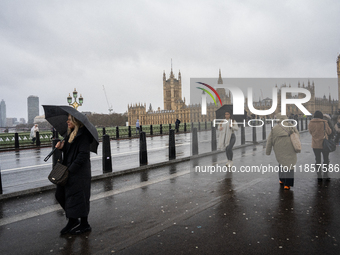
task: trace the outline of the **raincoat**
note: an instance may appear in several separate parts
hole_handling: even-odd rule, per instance
[[[284,126],[281,125],[281,121],[287,118],[286,116],[282,115],[278,115],[277,117],[280,121],[277,125],[273,127],[267,139],[266,150],[266,155],[270,155],[273,148],[275,155],[276,159],[280,165],[292,169],[295,165],[297,161],[297,154],[295,151],[290,138],[288,132],[294,132],[299,134],[298,130],[292,124],[288,122],[284,122]],[[284,127],[289,125],[290,127]]]
[[[309,131],[312,136],[312,148],[317,149],[323,149],[323,142],[326,132],[326,139],[328,139],[328,134],[329,136],[332,132],[332,131],[328,124],[327,120],[325,120],[317,118],[313,118],[310,122],[308,128]],[[325,122],[325,126],[324,124]]]
[[[79,128],[79,130],[72,143],[68,142],[69,137],[65,137],[65,143],[62,149],[63,153],[63,157],[62,164],[68,166],[69,176],[66,185],[64,186],[57,185],[56,198],[65,211],[67,218],[76,218],[87,217],[90,209],[90,204],[91,176],[90,145],[93,138],[89,132],[85,127]]]
[[[230,121],[227,123],[220,124],[218,127],[219,133],[218,145],[217,148],[221,150],[224,150],[229,144],[232,133],[233,133],[238,130],[238,126],[235,120],[232,120],[232,125],[230,125]],[[222,130],[219,130],[220,126],[221,124],[222,126]]]

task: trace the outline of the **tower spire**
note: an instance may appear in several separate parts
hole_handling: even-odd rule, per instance
[[[223,84],[223,81],[221,75],[221,69],[219,69],[219,73],[218,84]]]
[[[171,69],[170,78],[174,78],[173,70],[172,65],[172,57],[171,60]]]

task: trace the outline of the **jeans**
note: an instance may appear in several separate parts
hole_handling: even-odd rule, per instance
[[[317,149],[313,148],[313,149],[315,156],[316,163],[315,168],[317,172],[317,176],[318,178],[322,178],[322,172],[324,178],[328,178],[328,172],[329,156],[329,152],[327,152],[322,149]],[[323,166],[321,166],[321,154],[323,154]]]
[[[294,169],[292,169],[288,171],[288,169],[279,164],[279,169],[280,167],[279,174],[279,180],[284,183],[282,184],[285,186],[294,186]]]
[[[236,141],[236,138],[234,133],[232,133],[229,144],[226,148],[226,155],[228,160],[232,160],[233,158],[233,153],[232,149]]]

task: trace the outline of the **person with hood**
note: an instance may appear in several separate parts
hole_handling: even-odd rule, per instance
[[[315,167],[317,174],[318,181],[322,181],[322,177],[327,180],[331,180],[328,175],[329,155],[328,151],[323,150],[323,142],[324,138],[328,139],[328,137],[332,132],[332,131],[328,124],[327,120],[323,120],[323,113],[317,110],[314,114],[314,118],[310,122],[308,128],[309,131],[312,136],[312,147],[314,152],[316,163]],[[321,153],[323,156],[323,164],[321,168]],[[323,172],[323,177],[322,175]]]
[[[232,112],[230,111],[226,111],[225,114],[225,119],[226,119],[225,123],[223,123],[219,124],[219,132],[218,149],[226,151],[226,155],[228,160],[225,166],[232,167],[233,163],[233,153],[232,149],[236,141],[236,137],[234,133],[234,131],[238,131],[238,126],[235,120],[232,120]]]
[[[39,132],[38,124],[35,124],[31,129],[30,133],[30,137],[32,140],[32,144],[34,144],[36,140],[36,133]]]
[[[266,155],[270,155],[273,147],[275,155],[277,162],[278,160],[280,170],[279,173],[279,183],[283,185],[285,190],[289,190],[290,188],[294,186],[294,170],[297,160],[297,154],[295,150],[291,141],[290,134],[295,133],[299,134],[297,128],[289,121],[282,121],[288,119],[286,115],[277,114],[277,118],[279,122],[272,129],[267,139],[266,150]]]
[[[57,143],[55,147],[63,152],[63,157],[62,164],[68,167],[68,178],[65,186],[57,185],[55,196],[57,200],[65,212],[66,216],[69,220],[66,226],[60,231],[61,235],[68,234],[79,234],[90,231],[92,230],[88,222],[88,216],[90,209],[91,174],[90,147],[93,137],[85,126],[78,120],[69,114],[67,122],[68,128],[67,135],[63,141]]]

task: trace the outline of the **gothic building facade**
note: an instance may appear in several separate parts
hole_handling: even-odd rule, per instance
[[[178,73],[178,79],[174,76],[172,68],[168,80],[164,71],[163,73],[163,96],[164,110],[159,109],[153,110],[151,106],[147,109],[146,104],[134,104],[128,105],[128,119],[129,125],[134,125],[138,118],[141,125],[151,125],[175,123],[176,119],[180,119],[182,123],[187,122],[200,122],[211,121],[216,118],[215,112],[220,107],[219,103],[217,107],[214,103],[207,104],[207,115],[201,115],[201,104],[187,105],[184,98],[182,100],[182,87],[181,72]],[[327,98],[325,94],[322,99],[315,97],[315,83],[308,81],[308,85],[298,83],[296,86],[309,90],[311,94],[311,99],[306,103],[304,105],[309,112],[313,113],[317,110],[330,114],[336,113],[340,107],[340,100],[331,99],[331,95]],[[272,99],[266,98],[253,103],[255,109],[262,110],[270,109],[272,104]],[[223,105],[228,104],[232,104],[231,96],[230,92],[226,93],[225,89],[221,88],[215,89],[220,96]],[[288,117],[291,114],[302,116],[303,113],[294,105],[287,105],[286,112]],[[281,112],[281,88],[288,86],[284,84],[278,88],[278,106],[275,112],[269,117],[274,117],[277,113]],[[338,98],[340,98],[340,54],[337,59],[338,91]],[[294,95],[287,93],[287,98],[302,98],[306,95],[299,93],[298,95]],[[221,76],[221,70],[219,70],[218,84],[223,84],[223,80]],[[251,115],[248,106],[246,97],[245,104],[245,110]]]

